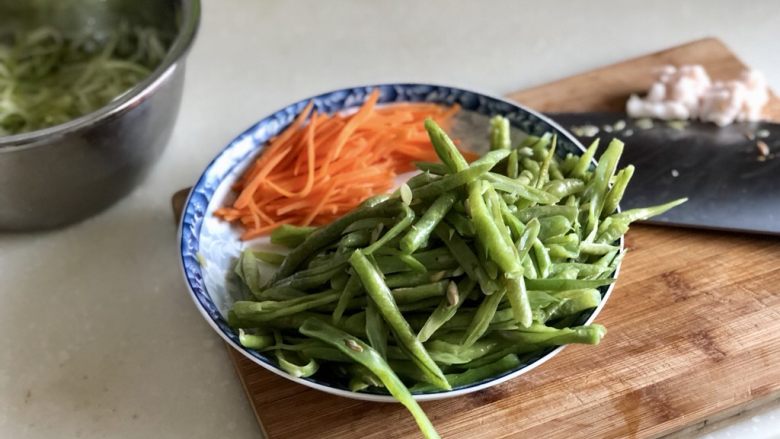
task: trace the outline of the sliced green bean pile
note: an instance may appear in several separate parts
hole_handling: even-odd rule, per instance
[[[607,331],[600,325],[576,326],[581,314],[598,306],[603,296],[599,289],[608,286],[623,255],[618,242],[632,222],[662,213],[685,199],[654,207],[617,212],[617,206],[633,173],[633,167],[616,170],[624,144],[613,139],[594,168],[595,143],[581,156],[556,154],[556,136],[528,137],[517,143],[511,140],[508,120],[497,116],[490,122],[490,152],[469,165],[446,134],[431,119],[424,124],[441,163],[420,163],[421,174],[392,195],[371,199],[337,221],[320,228],[285,227],[275,230],[271,241],[291,248],[286,256],[246,250],[234,268],[250,300],[236,301],[229,316],[230,324],[240,331],[241,344],[276,358],[279,367],[297,377],[317,376],[355,391],[388,392],[409,408],[426,438],[438,435],[413,399],[411,394],[444,391],[487,380],[515,369],[544,350],[569,343],[597,344]],[[259,263],[279,264],[275,277],[261,283]]]

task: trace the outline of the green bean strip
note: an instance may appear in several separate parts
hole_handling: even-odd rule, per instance
[[[523,168],[531,174],[531,179],[534,183],[538,177],[540,170],[541,170],[539,162],[532,159],[526,158],[521,161]],[[533,183],[529,183],[532,185],[533,187]]]
[[[313,375],[318,370],[319,366],[312,358],[304,365],[299,365],[294,363],[286,357],[286,356],[282,347],[283,341],[282,337],[279,331],[275,330],[273,333],[273,338],[275,342],[275,348],[273,352],[276,357],[279,367],[283,370],[295,377],[307,377]]]
[[[252,251],[255,258],[269,264],[274,265],[279,265],[284,261],[285,255],[279,253],[260,251]]]
[[[335,347],[358,363],[363,365],[379,378],[390,393],[402,404],[408,409],[414,418],[425,438],[430,439],[440,438],[430,421],[412,396],[408,389],[397,376],[379,353],[360,340],[323,322],[316,320],[308,320],[299,328],[302,334],[319,339]]]
[[[313,273],[306,271],[302,271],[280,281],[273,285],[275,287],[285,286],[302,290],[314,288],[327,284],[329,280],[344,270],[346,266],[346,262],[339,262],[326,270],[312,269],[317,271]]]
[[[416,301],[410,303],[398,304],[398,308],[401,312],[406,313],[427,310],[431,309],[439,304],[440,298],[436,297],[432,297]]]
[[[533,173],[528,170],[524,169],[522,169],[516,180],[517,180],[517,182],[532,188],[531,183],[531,182],[534,178],[534,177]]]
[[[422,342],[426,342],[432,337],[434,333],[450,320],[467,299],[476,284],[473,279],[466,279],[457,284],[452,283],[448,284],[448,288],[452,289],[452,285],[456,285],[455,289],[457,293],[457,300],[453,305],[451,297],[445,297],[425,322],[417,335],[418,340]]]
[[[433,174],[426,171],[420,174],[414,176],[409,179],[406,183],[410,189],[414,189],[425,185],[431,183],[440,179],[440,175]]]
[[[277,350],[275,353],[279,367],[286,372],[295,377],[308,377],[314,375],[319,368],[319,364],[313,359],[309,358],[304,365],[297,364],[287,357],[282,350]]]
[[[414,363],[408,360],[394,359],[390,359],[388,363],[396,374],[413,382],[420,383],[428,383],[427,378]],[[438,390],[434,385],[432,388]]]
[[[455,314],[443,324],[440,328],[444,333],[456,331],[457,332],[466,331],[474,318],[477,309],[473,308],[465,308],[461,307],[459,312]],[[489,323],[492,324],[512,321],[513,317],[511,308],[497,310]],[[454,342],[458,342],[462,340],[462,335],[456,334],[458,338],[450,341]]]
[[[521,182],[519,179],[513,179],[496,173],[490,172],[485,175],[486,180],[490,182],[497,190],[508,193],[514,194],[525,200],[531,201],[536,203],[548,205],[558,202],[561,199],[546,191]]]
[[[347,368],[350,376],[349,387],[351,391],[358,392],[366,389],[369,387],[384,387],[383,383],[367,368],[360,364],[350,364]]]
[[[576,179],[562,179],[552,181],[546,184],[543,189],[545,191],[558,198],[558,200],[563,199],[571,195],[577,194],[584,190],[585,184],[582,180]]]
[[[566,267],[554,272],[553,270],[553,274],[551,274],[557,278],[564,279],[575,279],[579,278],[579,270],[575,267]]]
[[[456,173],[446,175],[438,180],[417,188],[413,192],[414,199],[424,199],[436,197],[464,186],[476,180],[489,171],[493,167],[489,164],[484,164],[480,165],[474,165]]]
[[[366,314],[366,334],[370,345],[379,353],[382,358],[386,358],[387,342],[388,334],[387,329],[374,301],[370,298],[367,299]]]
[[[535,279],[539,277],[538,272],[533,261],[533,257],[527,256],[522,260],[523,271],[524,269],[524,275],[526,279]]]
[[[261,302],[241,301],[235,302],[232,309],[236,314],[239,319],[256,322],[264,322],[293,314],[337,301],[339,297],[339,292],[333,291],[326,291],[321,293],[311,294],[301,298],[277,302]]]
[[[341,320],[346,309],[350,301],[361,291],[362,285],[359,278],[355,275],[351,275],[340,295],[336,306],[332,314],[332,322],[337,325]]]
[[[614,273],[617,269],[618,266],[621,262],[626,253],[626,251],[624,250],[619,252],[609,264],[609,268],[608,272],[610,273]]]
[[[499,205],[500,203],[501,216],[504,222],[509,228],[511,232],[511,236],[516,240],[520,238],[525,230],[525,226],[512,212],[507,204],[501,199]]]
[[[549,167],[549,171],[548,173],[551,181],[564,180],[565,177],[560,169],[559,164],[557,160],[551,160]]]
[[[557,135],[552,135],[552,146],[548,149],[540,167],[539,174],[536,181],[534,185],[537,189],[541,189],[549,180],[549,176],[550,164],[554,157],[557,145]]]
[[[452,270],[457,268],[457,261],[446,247],[442,247],[423,252],[419,252],[412,255],[416,260],[430,270]],[[396,256],[387,256],[381,255],[374,258],[380,270],[383,274],[388,274],[406,271],[410,270],[409,266]]]
[[[526,362],[533,356],[527,352],[533,352],[533,350],[539,350],[539,348],[531,345],[519,346],[508,343],[505,344],[500,346],[493,352],[481,358],[465,364],[457,366],[463,370],[467,371],[472,369],[476,369],[493,364],[502,358],[508,355],[515,355],[526,354],[522,357],[519,357],[520,364],[527,364]]]
[[[393,249],[395,254],[401,262],[405,263],[411,270],[420,273],[427,273],[427,268],[420,262],[411,255],[400,252]]]
[[[388,194],[380,194],[369,198],[365,200],[359,205],[358,209],[369,209],[378,206],[387,202],[393,198]],[[355,218],[354,221],[360,220],[359,218]]]
[[[394,300],[391,292],[382,279],[381,275],[360,250],[356,250],[350,258],[350,263],[361,281],[367,293],[375,302],[380,313],[394,333],[398,342],[402,344],[410,353],[413,361],[424,371],[438,387],[449,391],[450,387],[440,369],[428,354],[421,342],[417,340],[408,323],[404,318]]]
[[[538,269],[538,273],[540,278],[546,278],[549,276],[552,263],[549,256],[547,248],[544,246],[539,238],[533,241],[532,247],[534,252],[535,259]]]
[[[354,335],[362,337],[365,336],[365,329],[366,313],[363,311],[351,315],[343,320],[341,324],[337,326],[341,329]],[[324,319],[323,321],[327,323]]]
[[[397,304],[406,304],[415,302],[421,300],[428,299],[432,297],[441,297],[445,295],[449,281],[446,280],[409,287],[398,288],[391,290],[394,299]]]
[[[527,135],[521,142],[518,146],[518,150],[525,150],[524,155],[528,157],[533,157],[533,151],[530,147],[540,141],[541,137],[533,135]]]
[[[498,279],[499,266],[492,260],[486,259],[481,262],[483,262],[483,266],[490,279],[494,280]]]
[[[516,215],[520,221],[525,223],[529,221],[533,218],[543,218],[555,216],[563,216],[571,222],[575,222],[578,214],[578,210],[576,207],[561,205],[556,205],[552,206],[540,206],[530,207],[519,211]]]
[[[612,216],[613,219],[623,221],[630,223],[635,221],[648,219],[654,216],[660,215],[673,208],[687,201],[687,198],[682,198],[664,204],[650,207],[627,210]]]
[[[378,229],[375,225],[374,229],[353,231],[344,235],[338,243],[340,249],[352,249],[365,246],[370,244],[373,231]],[[381,222],[377,226],[382,227]]]
[[[260,349],[265,348],[274,344],[274,337],[270,335],[258,334],[257,335],[248,333],[242,329],[239,329],[239,341],[242,346],[252,349]]]
[[[549,316],[550,320],[555,320],[560,318],[578,314],[582,311],[597,307],[601,301],[601,293],[595,289],[581,289],[577,290],[562,291],[555,293],[555,298],[565,299],[557,309]]]
[[[234,273],[243,283],[252,294],[256,298],[260,299],[262,290],[261,285],[261,277],[259,264],[252,250],[246,249],[240,255],[234,269]]]
[[[426,283],[439,281],[449,276],[451,273],[443,270],[436,272],[403,272],[385,276],[385,282],[389,288],[396,288],[411,287]]]
[[[521,260],[525,259],[537,238],[539,234],[541,225],[537,218],[533,218],[527,222],[526,227],[520,237],[516,242],[516,247],[518,250],[518,256]]]
[[[415,217],[414,211],[404,204],[401,207],[402,211],[400,217],[392,228],[386,232],[383,236],[367,247],[362,251],[366,255],[370,255],[378,249],[387,244],[392,239],[399,235],[411,225]]]
[[[458,234],[464,237],[473,237],[475,234],[475,229],[473,223],[464,215],[460,213],[454,211],[450,211],[445,217],[444,221],[451,226],[456,230]]]
[[[453,191],[441,195],[436,199],[426,211],[421,218],[417,221],[400,241],[400,247],[403,252],[407,254],[413,253],[422,246],[426,245],[429,237],[433,230],[442,220],[449,211],[456,200],[456,195]]]
[[[603,255],[609,252],[613,251],[617,251],[619,248],[615,246],[607,244],[599,244],[595,243],[581,242],[579,246],[580,253],[591,255]]]
[[[469,367],[463,372],[456,374],[449,374],[445,375],[453,388],[456,388],[480,382],[490,378],[499,376],[505,372],[515,369],[522,364],[516,354],[508,354],[490,363],[480,367]],[[423,383],[413,386],[410,390],[415,393],[424,393],[437,390],[432,386]]]
[[[545,158],[547,148],[552,138],[553,134],[548,132],[539,137],[537,141],[530,146],[533,152],[533,158],[537,161],[541,161]]]
[[[551,238],[561,236],[569,232],[572,228],[572,222],[567,218],[562,215],[554,215],[556,216],[551,216],[539,218],[540,226],[539,239],[546,241]]]
[[[379,224],[381,224],[388,228],[395,224],[395,220],[392,218],[365,218],[354,222],[347,227],[342,231],[342,234],[346,235],[352,232],[362,231],[365,230],[371,231],[375,229]]]
[[[579,157],[571,153],[567,153],[561,164],[559,166],[560,171],[564,174],[570,175],[578,161]]]
[[[504,220],[504,213],[502,210],[503,199],[500,198],[494,188],[489,183],[485,185],[485,195],[486,203],[491,213],[492,217],[498,228],[500,235],[504,242],[506,247],[512,249],[516,254],[516,250],[513,244],[511,229],[506,224]],[[515,224],[519,227],[523,227],[519,224]],[[510,212],[509,216],[513,216]]]
[[[594,234],[596,244],[613,244],[618,238],[622,236],[628,231],[630,223],[629,220],[617,218],[614,215],[606,218],[598,227],[598,229],[593,231],[593,236]]]
[[[266,351],[281,349],[298,352],[305,358],[309,358],[327,361],[344,362],[351,362],[351,359],[336,349],[316,339],[306,339],[305,341],[297,342],[294,344],[279,343],[261,350]],[[301,325],[297,325],[294,329],[298,329]]]
[[[530,279],[526,278],[526,286],[529,290],[558,291],[579,289],[586,288],[595,288],[608,285],[614,282],[614,279],[579,280],[561,279],[550,278],[546,279]]]
[[[276,282],[276,285],[288,283],[292,280],[305,278],[314,276],[340,268],[344,268],[346,266],[348,259],[348,255],[336,254],[324,258],[316,263],[313,258],[308,268],[299,271],[287,277]]]
[[[507,177],[515,179],[519,176],[519,165],[518,150],[512,150],[507,160]]]
[[[565,344],[590,344],[597,345],[606,333],[606,329],[601,325],[593,324],[588,326],[583,326],[571,328],[563,328],[559,329],[547,327],[541,332],[511,331],[500,331],[502,336],[513,343],[520,344],[531,344],[547,346],[555,346]]]
[[[462,345],[467,348],[472,345],[485,334],[491,321],[494,316],[499,305],[504,297],[506,290],[502,288],[494,294],[484,297],[482,302],[475,313],[473,318],[466,331]]]
[[[499,266],[505,273],[513,273],[522,272],[522,268],[517,258],[517,253],[515,248],[506,244],[497,225],[489,212],[482,195],[482,185],[478,183],[469,188],[469,203],[478,238],[485,246],[489,250],[489,255]]]
[[[593,264],[579,263],[568,262],[564,263],[553,264],[552,275],[569,269],[576,269],[581,276],[599,276],[606,273],[608,267],[601,266]]]
[[[579,178],[584,178],[586,174],[592,165],[595,155],[599,145],[599,139],[595,139],[582,155],[580,157],[570,174],[572,177]]]
[[[591,179],[588,184],[583,195],[584,198],[590,200],[597,196],[603,202],[609,182],[615,172],[619,158],[624,148],[624,143],[617,139],[613,139],[599,159],[598,164]]]
[[[272,231],[270,238],[272,244],[280,245],[290,248],[296,247],[305,241],[307,237],[318,229],[315,227],[305,227],[283,224]]]
[[[332,278],[330,282],[331,289],[341,291],[344,289],[350,277],[346,271],[341,271]]]
[[[615,181],[611,188],[608,192],[605,199],[603,208],[601,213],[602,217],[608,216],[615,212],[634,173],[635,169],[634,165],[629,165],[618,172],[615,176]]]
[[[468,167],[461,171],[447,175],[438,180],[413,190],[414,199],[432,198],[456,189],[474,182],[487,173],[499,162],[509,154],[509,150],[492,151],[473,163]]]
[[[449,233],[453,230],[444,225],[440,225],[434,230],[437,237],[446,245],[450,252],[471,279],[478,282],[483,293],[489,295],[498,290],[498,285],[490,279],[487,273],[478,259],[469,246],[459,237],[457,233]]]
[[[552,237],[548,238],[543,241],[548,250],[551,259],[558,261],[568,259],[574,259],[579,257],[580,249],[580,239],[578,233],[570,233],[565,235]]]
[[[451,343],[444,340],[433,340],[426,343],[426,348],[429,350],[431,357],[435,359],[437,363],[446,365],[467,363],[485,355],[498,345],[498,341],[485,338],[480,340],[469,346],[460,345],[455,343]]]
[[[490,150],[497,150],[504,149],[508,150],[511,148],[510,129],[509,120],[502,116],[494,116],[490,121]]]
[[[529,327],[533,320],[531,307],[523,276],[508,277],[504,278],[504,285],[513,313],[514,319],[521,327]]]
[[[328,321],[329,317],[328,315],[307,311],[262,322],[256,322],[239,319],[232,309],[228,314],[228,322],[232,328],[259,329],[263,331],[271,329],[292,329],[297,330],[304,321],[309,318],[313,318]],[[365,313],[357,313],[355,318],[347,319],[343,321],[337,326],[343,330],[357,336],[365,336]]]
[[[617,167],[618,162],[624,147],[624,143],[614,138],[599,159],[598,164],[583,194],[583,198],[589,202],[585,234],[589,235],[591,231],[596,229],[606,197],[609,183]]]
[[[294,273],[302,263],[323,248],[332,243],[340,236],[343,230],[355,221],[366,218],[379,217],[379,218],[391,216],[400,210],[402,205],[398,200],[391,199],[372,206],[359,208],[345,215],[326,226],[313,231],[303,242],[292,250],[287,256],[272,279],[272,284],[275,280],[287,277]]]
[[[605,267],[603,268],[609,267],[610,264],[617,255],[618,254],[618,250],[614,250],[616,251],[609,252],[605,254],[600,258],[593,263],[593,265],[600,267]]]
[[[424,121],[424,126],[428,134],[435,151],[441,160],[453,174],[468,168],[468,163],[458,150],[454,143],[446,133],[431,119],[429,118]]]

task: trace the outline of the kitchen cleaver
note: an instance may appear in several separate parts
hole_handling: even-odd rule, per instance
[[[688,202],[646,222],[664,225],[780,235],[780,124],[766,122],[742,123],[721,127],[708,123],[693,121],[685,123],[659,121],[633,120],[622,113],[550,113],[549,117],[571,132],[587,147],[595,138],[601,138],[600,152],[612,138],[618,138],[626,143],[620,166],[635,164],[636,170],[621,203],[623,209],[659,204],[682,197],[689,197]]]

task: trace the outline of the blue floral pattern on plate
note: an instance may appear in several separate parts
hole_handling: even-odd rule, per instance
[[[331,113],[353,109],[360,106],[375,87],[380,90],[379,104],[399,102],[423,102],[461,106],[463,111],[483,116],[502,115],[508,118],[514,128],[536,136],[549,132],[558,133],[558,153],[580,155],[584,149],[575,139],[556,124],[540,114],[514,103],[468,90],[444,86],[410,83],[406,84],[385,84],[350,88],[334,91],[296,102],[259,121],[241,134],[225,147],[207,167],[193,188],[185,205],[179,230],[181,262],[185,280],[196,304],[206,319],[226,341],[253,361],[271,371],[295,381],[325,391],[355,398],[382,401],[393,400],[388,395],[349,392],[342,384],[310,378],[304,379],[291,377],[279,368],[272,358],[254,350],[243,348],[238,341],[238,334],[229,327],[225,317],[239,290],[228,275],[231,271],[233,260],[242,252],[243,244],[239,239],[240,231],[213,217],[213,211],[231,199],[230,187],[256,155],[261,152],[266,142],[287,127],[311,99],[317,111]],[[448,392],[437,392],[415,396],[419,400],[435,399],[467,393],[497,384],[532,369],[559,352],[563,348],[550,348],[526,360],[516,369],[495,377]],[[583,313],[576,324],[590,323],[600,310],[611,291],[611,287],[602,289],[603,301],[597,309]]]

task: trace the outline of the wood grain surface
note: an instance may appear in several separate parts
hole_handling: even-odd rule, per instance
[[[443,438],[647,438],[661,436],[733,414],[746,407],[780,396],[780,240],[773,238],[635,225],[627,236],[627,254],[616,288],[597,322],[607,325],[609,333],[599,346],[572,346],[532,372],[494,388],[458,398],[422,404]],[[411,438],[420,436],[410,416],[397,404],[368,403],[332,396],[297,385],[260,368],[229,347],[230,354],[254,410],[270,438]],[[650,83],[652,69],[664,64],[703,63],[715,78],[735,76],[745,66],[716,39],[706,39],[509,95],[514,99],[542,111],[620,110],[629,93],[640,91]],[[780,101],[774,97],[768,114],[780,119]]]

